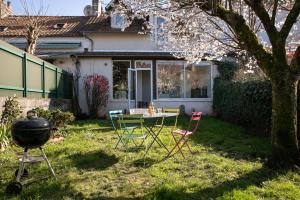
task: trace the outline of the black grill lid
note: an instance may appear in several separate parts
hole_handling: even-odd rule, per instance
[[[21,129],[25,130],[32,129],[48,129],[50,128],[50,124],[49,123],[46,119],[42,118],[33,118],[31,119],[24,119],[18,120],[14,122],[12,128],[15,129]]]

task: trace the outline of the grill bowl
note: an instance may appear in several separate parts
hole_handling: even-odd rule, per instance
[[[51,134],[51,130],[49,122],[43,118],[33,118],[31,119],[24,119],[15,121],[12,126],[12,137],[14,142],[19,146],[25,148],[37,148],[45,144],[49,139]]]

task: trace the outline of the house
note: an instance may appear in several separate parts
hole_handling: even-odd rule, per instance
[[[100,0],[93,0],[92,6],[87,6],[84,10],[86,16],[47,16],[35,17],[43,22],[43,28],[40,34],[37,55],[41,58],[72,72],[79,70],[82,75],[79,82],[79,95],[80,105],[84,112],[87,112],[83,82],[83,76],[96,73],[107,77],[110,85],[110,97],[107,110],[118,109],[126,109],[136,107],[146,107],[152,100],[156,107],[178,107],[182,105],[185,107],[185,111],[189,113],[194,110],[198,110],[208,114],[212,114],[213,86],[213,80],[218,74],[217,67],[212,61],[205,61],[195,64],[189,64],[184,60],[175,58],[171,52],[167,52],[160,49],[156,46],[155,40],[159,39],[156,35],[144,34],[138,34],[144,27],[143,20],[135,20],[131,26],[122,31],[120,27],[122,23],[122,17],[104,13]],[[26,41],[24,37],[26,33],[25,25],[28,19],[28,16],[9,16],[0,20],[0,39],[4,40],[22,49],[26,48]],[[151,17],[153,23],[158,24],[162,22],[160,18],[156,17]]]

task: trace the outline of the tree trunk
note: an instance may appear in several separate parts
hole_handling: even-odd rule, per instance
[[[271,77],[272,87],[272,147],[273,145],[272,157],[269,162],[270,166],[275,168],[282,167],[292,167],[296,165],[300,167],[300,155],[298,143],[297,132],[297,89],[298,79],[289,72],[281,68],[275,73],[275,77]]]

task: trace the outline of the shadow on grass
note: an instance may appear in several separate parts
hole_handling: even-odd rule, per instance
[[[271,147],[270,143],[267,139],[247,134],[243,128],[224,122],[211,118],[203,118],[200,122],[198,130],[191,138],[194,144],[199,144],[209,148],[206,149],[220,153],[222,156],[237,160],[241,159],[251,161],[263,160],[269,156],[271,151]],[[180,120],[179,126],[182,128],[187,128],[188,118]]]
[[[261,168],[250,172],[236,179],[226,181],[212,187],[208,187],[198,191],[192,192],[186,192],[187,188],[181,187],[173,188],[169,186],[162,185],[157,187],[146,199],[150,199],[163,200],[167,199],[170,200],[175,200],[179,199],[183,200],[194,199],[216,199],[235,190],[244,190],[248,188],[246,187],[253,186],[261,187],[264,181],[272,180],[280,175],[286,174],[286,171],[274,171],[266,167]],[[236,198],[239,199],[241,198]]]
[[[157,163],[157,160],[156,160],[149,158],[143,158],[135,160],[132,162],[133,166],[137,167],[148,168]]]
[[[88,200],[141,200],[144,198],[135,197],[129,198],[131,197],[111,197],[99,196],[95,196],[97,197],[88,198]]]
[[[79,169],[83,169],[88,170],[88,169],[93,170],[104,170],[109,167],[119,162],[118,158],[114,155],[109,155],[107,154],[103,151],[93,151],[91,152],[74,154],[69,157],[72,161],[74,163],[75,167]]]

